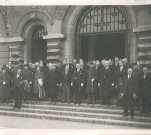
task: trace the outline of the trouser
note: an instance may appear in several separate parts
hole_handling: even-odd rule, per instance
[[[57,95],[51,95],[50,98],[51,100],[49,101],[54,102],[56,103],[57,101]]]
[[[66,100],[69,104],[70,100],[70,92],[69,85],[65,83],[64,85],[63,83],[63,102],[66,102]]]
[[[117,91],[117,105],[119,106],[123,106],[123,97],[121,97],[122,89],[122,87],[120,86],[118,86]]]
[[[127,116],[128,116],[128,109],[130,109],[130,113],[131,117],[134,117],[134,101],[133,94],[129,94],[127,93],[125,94],[124,95],[124,115]]]
[[[27,99],[27,92],[23,90],[22,93],[22,100],[26,101]]]
[[[102,97],[102,104],[105,105],[110,105],[111,103],[111,97]]]
[[[14,97],[15,103],[14,108],[19,108],[20,110],[21,106],[21,101],[22,93],[20,89],[18,88],[17,87],[14,91]]]
[[[75,99],[75,103],[81,104],[82,96],[82,92],[80,84],[79,85],[77,84],[74,88]]]
[[[146,113],[149,114],[150,110],[150,98],[149,100],[148,96],[143,96],[142,99],[142,106],[141,111],[142,113]]]
[[[88,104],[95,104],[95,93],[88,93]]]

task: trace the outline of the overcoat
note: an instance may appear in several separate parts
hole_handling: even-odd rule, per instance
[[[138,95],[142,98],[144,98],[145,97],[150,99],[151,97],[151,77],[149,73],[148,72],[145,78],[144,77],[143,72],[140,76],[139,82],[138,85]]]
[[[10,98],[11,96],[10,83],[10,75],[8,73],[2,74],[4,73],[0,73],[0,98]],[[5,86],[4,84],[3,86],[3,82],[6,82]]]
[[[50,96],[57,96],[58,94],[59,87],[56,85],[60,83],[60,81],[59,74],[57,69],[56,68],[53,72],[53,70],[49,70],[46,76],[46,85],[47,97],[50,98]]]
[[[39,87],[38,83],[38,79],[42,79],[40,78],[44,79],[44,74],[41,72],[37,73],[39,72],[36,72],[34,78],[34,92],[35,94],[39,94],[39,91],[43,91],[43,87]]]
[[[112,92],[112,88],[113,78],[112,72],[110,68],[107,69],[103,68],[100,74],[100,88],[99,95],[102,97],[111,97]]]
[[[22,82],[24,82],[24,87],[23,87],[25,91],[30,93],[31,92],[29,84],[32,80],[31,77],[31,71],[29,70],[23,70],[23,72],[24,80],[27,80]]]
[[[97,92],[98,80],[98,75],[99,77],[98,70],[94,67],[89,67],[87,71],[87,85],[86,92],[89,93],[93,93]],[[91,81],[92,78],[94,78],[94,82]]]

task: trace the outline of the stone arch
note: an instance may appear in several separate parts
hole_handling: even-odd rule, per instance
[[[71,57],[69,58],[74,59],[75,42],[75,28],[79,17],[81,13],[85,10],[86,6],[70,6],[66,12],[66,13],[63,19],[62,28],[62,33],[65,35],[66,39],[63,43],[63,54],[65,54],[64,58],[69,57]],[[130,56],[131,62],[135,62],[136,60],[136,37],[134,33],[133,32],[133,27],[134,29],[137,25],[136,13],[135,13],[133,8],[129,6],[125,6],[123,7],[127,10],[128,16],[128,18],[130,22],[131,26],[131,31],[128,35],[128,41],[133,47],[133,49],[130,49],[130,54],[135,53],[135,56]],[[67,51],[70,50],[72,51]]]
[[[44,22],[39,19],[32,19],[27,22],[26,23],[22,29],[21,33],[21,37],[23,37],[24,42],[23,47],[24,45],[23,55],[24,53],[24,60],[28,62],[31,62],[31,56],[32,58],[31,54],[32,40],[32,34],[36,27],[40,26],[44,26],[47,30],[47,28]]]
[[[54,22],[52,17],[51,17],[46,13],[44,11],[38,10],[33,10],[31,11],[30,11],[26,13],[21,17],[16,26],[15,31],[17,34],[17,36],[21,36],[22,34],[23,28],[25,27],[26,23],[27,23],[32,20],[38,20],[42,21],[45,25],[46,28],[49,34],[51,31],[51,29]]]

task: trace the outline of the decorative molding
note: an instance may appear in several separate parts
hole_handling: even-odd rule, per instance
[[[42,23],[43,21],[45,25],[48,32],[51,31],[51,28],[54,22],[53,18],[51,17],[50,16],[50,15],[41,10],[34,10],[30,11],[24,14],[20,19],[17,24],[15,29],[16,33],[20,36],[23,28],[27,22],[31,21],[29,20],[37,19],[42,21]]]
[[[49,34],[45,36],[43,36],[43,39],[49,40],[50,39],[60,39],[64,38],[64,34],[58,33],[54,34]]]
[[[0,39],[0,43],[6,43],[19,42],[23,42],[23,38],[21,37],[17,37],[15,38],[2,38]]]
[[[151,31],[151,25],[147,25],[145,26],[141,26],[134,28],[133,27],[133,32],[137,33],[140,32],[144,32]]]

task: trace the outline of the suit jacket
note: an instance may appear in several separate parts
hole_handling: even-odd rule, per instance
[[[85,83],[85,78],[83,77],[85,77],[83,72],[80,70],[79,71],[75,70],[73,74],[72,81],[74,84],[78,84]]]
[[[61,81],[63,84],[67,84],[70,85],[71,83],[71,74],[68,70],[68,73],[66,75],[64,70],[62,73],[61,71]]]
[[[126,93],[129,94],[136,94],[136,88],[135,77],[134,76],[130,76],[132,77],[128,79],[128,75],[126,75],[123,79],[123,90],[122,91],[125,95]]]
[[[148,72],[146,76],[144,79],[144,75],[143,72],[140,76],[139,82],[138,85],[139,93],[138,91],[139,96],[143,96],[144,95],[149,96],[149,94],[151,98],[151,77],[149,73]]]
[[[16,76],[17,74],[13,76],[13,88],[14,90],[18,89],[22,89],[23,85],[23,82],[24,78],[22,74],[17,78]]]

